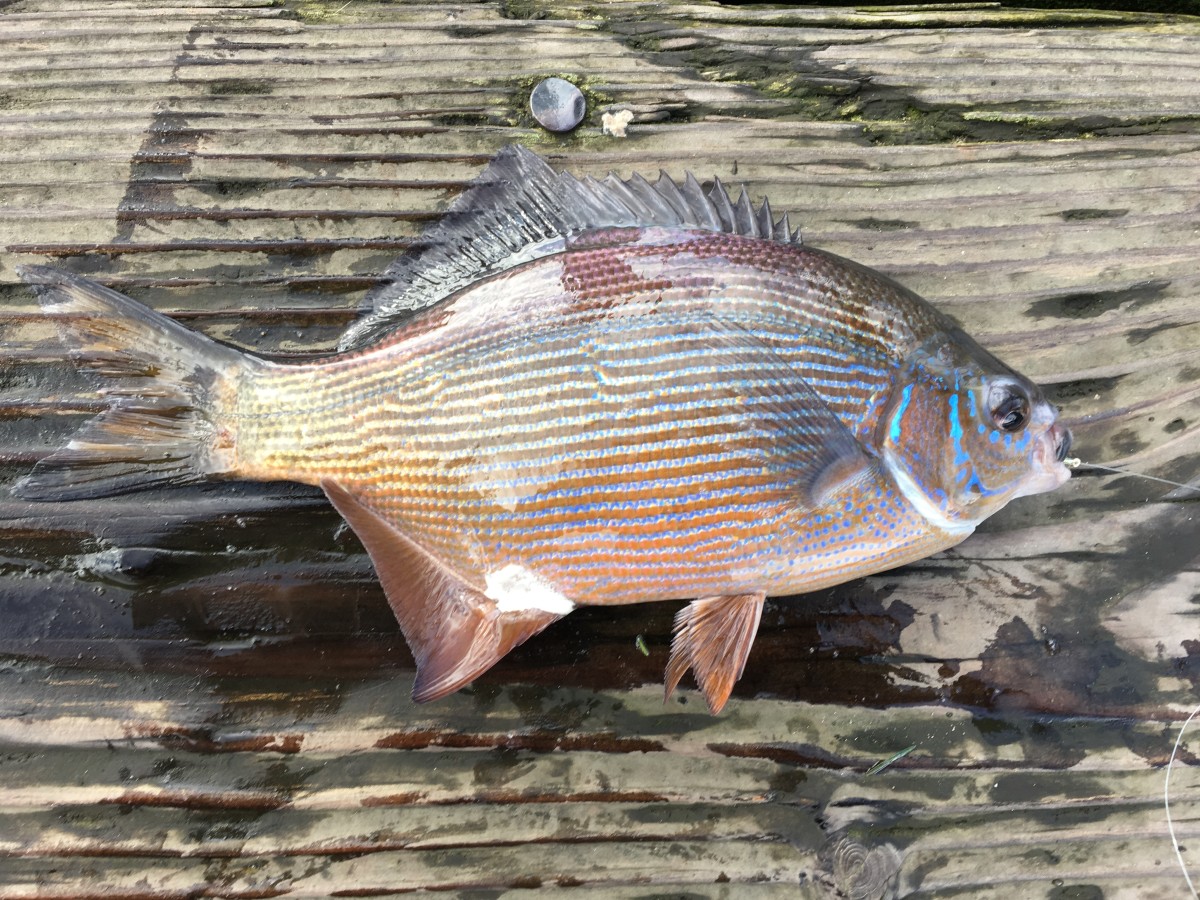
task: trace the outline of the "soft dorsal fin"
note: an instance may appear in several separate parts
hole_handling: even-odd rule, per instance
[[[368,295],[369,313],[346,331],[339,345],[342,351],[364,346],[380,338],[414,310],[425,308],[486,275],[556,251],[562,238],[593,228],[658,226],[698,228],[794,243],[800,242],[799,231],[792,232],[786,215],[774,222],[768,202],[755,209],[744,189],[735,204],[718,179],[707,193],[689,172],[681,186],[662,173],[654,185],[637,175],[623,180],[612,174],[601,180],[554,172],[540,157],[520,145],[506,145],[483,172],[434,225],[427,229],[414,249],[392,263],[384,274],[384,281]]]

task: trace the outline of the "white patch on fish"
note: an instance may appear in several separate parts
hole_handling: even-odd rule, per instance
[[[574,610],[575,604],[535,573],[517,564],[510,564],[499,570],[486,574],[485,596],[495,601],[500,612],[515,612],[535,610],[563,616]]]

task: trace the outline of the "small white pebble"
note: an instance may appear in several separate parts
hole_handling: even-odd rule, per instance
[[[627,137],[626,130],[633,117],[633,113],[628,110],[619,110],[614,112],[604,112],[602,116],[601,125],[604,134],[619,138]]]

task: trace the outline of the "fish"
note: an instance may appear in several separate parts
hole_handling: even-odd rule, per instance
[[[960,543],[984,520],[1015,498],[1056,489],[1067,480],[1070,434],[1038,386],[993,356],[936,307],[877,271],[806,244],[784,216],[695,178],[580,178],[557,172],[534,152],[507,146],[406,253],[390,265],[333,355],[283,364],[217,342],[100,284],[54,268],[29,266],[20,270],[81,368],[99,380],[107,407],[16,484],[15,493],[34,502],[83,499],[206,479],[285,480],[319,486],[362,542],[415,659],[414,700],[433,701],[468,685],[512,650],[579,606],[687,600],[675,618],[664,686],[667,699],[690,669],[714,715],[725,705],[748,660],[766,597],[792,597],[913,562]]]

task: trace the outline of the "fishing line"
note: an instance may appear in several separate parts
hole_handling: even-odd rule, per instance
[[[1106,471],[1112,473],[1136,477],[1158,482],[1191,491],[1200,492],[1200,486],[1182,483],[1158,477],[1093,463],[1084,462],[1079,458],[1065,458],[1062,464],[1071,469],[1081,468]]]
[[[1200,898],[1188,872],[1175,831],[1170,809],[1170,779],[1173,765],[1188,725],[1200,710],[1200,706],[1196,706],[1183,724],[1176,738],[1169,761],[1164,782],[1164,802],[1168,831],[1178,861],[1186,882],[1193,897]]]
[[[1200,712],[1200,706],[1196,706],[1192,711],[1182,725],[1176,737],[1169,760],[1164,779],[1164,807],[1168,832],[1179,866],[1192,896],[1200,900],[1200,896],[1191,878],[1186,865],[1171,815],[1170,781],[1173,768],[1188,725]],[[1068,458],[1063,460],[1063,464],[1071,469],[1085,468],[1138,477],[1191,491],[1200,492],[1200,486],[1186,484],[1158,477],[1132,472],[1109,466],[1084,462],[1078,458]]]

